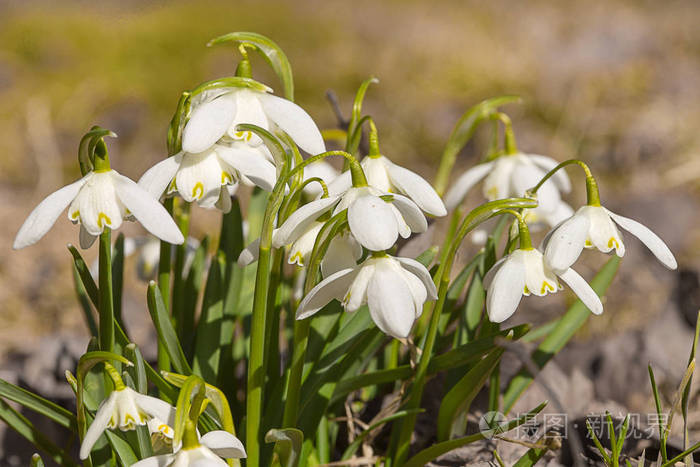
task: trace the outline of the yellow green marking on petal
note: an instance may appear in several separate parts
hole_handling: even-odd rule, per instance
[[[614,246],[615,249],[619,249],[619,244],[617,240],[613,237],[611,237],[608,242],[608,247],[611,248]]]
[[[202,182],[197,182],[193,188],[192,191],[192,197],[195,199],[199,199],[203,196],[204,192],[204,188]]]
[[[112,222],[110,218],[105,213],[101,212],[98,214],[97,223],[98,227],[102,228],[106,225],[111,226]]]
[[[80,210],[77,210],[70,214],[71,220],[77,220],[80,216]]]

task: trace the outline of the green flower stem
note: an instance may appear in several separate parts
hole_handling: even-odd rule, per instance
[[[162,240],[160,243],[160,252],[158,274],[158,287],[161,293],[165,309],[169,311],[170,297],[171,263],[171,244]],[[163,343],[159,339],[158,344],[158,351],[157,358],[158,366],[160,371],[170,371],[170,360],[166,349]],[[164,205],[167,212],[172,216],[174,208],[174,198],[165,198]]]
[[[236,69],[235,73],[237,77],[248,78],[252,78],[252,73],[251,64],[249,60],[245,44],[239,44],[239,51],[242,55],[242,59],[239,63]]]
[[[368,157],[377,158],[382,156],[379,149],[378,140],[378,134],[376,126],[373,120],[369,118],[370,131],[369,138],[369,152]]]
[[[296,426],[300,399],[300,393],[311,319],[295,320],[294,327],[293,352],[289,368],[289,375],[287,383],[287,391],[283,416],[283,427],[287,428]],[[345,225],[347,217],[347,210],[337,214],[327,221],[318,233],[307,268],[304,290],[305,295],[314,287],[321,261],[332,239],[339,230]]]
[[[185,424],[185,429],[184,431],[182,449],[184,450],[188,450],[196,448],[200,446],[196,430],[196,426],[192,420],[187,420]]]
[[[598,185],[587,164],[580,160],[576,159],[570,159],[559,164],[548,172],[535,186],[528,191],[529,193],[536,194],[538,189],[551,177],[559,170],[569,165],[577,165],[584,170],[586,177],[587,205],[592,206],[600,206],[600,199]]]
[[[446,258],[445,263],[440,265],[435,279],[439,279],[438,288],[438,300],[433,306],[424,347],[416,371],[415,380],[411,392],[411,396],[405,408],[407,410],[414,410],[420,408],[428,368],[437,336],[439,325],[439,319],[446,301],[450,283],[450,276],[456,253],[466,235],[481,223],[490,218],[501,214],[504,209],[532,208],[536,207],[536,201],[524,198],[510,198],[486,203],[476,208],[466,215],[451,243],[447,244],[448,253],[442,257]],[[416,415],[412,414],[407,416],[401,424],[401,429],[398,440],[394,465],[400,466],[407,458],[409,451],[411,436],[414,430]]]
[[[274,189],[269,198],[264,217],[260,239],[259,255],[256,276],[251,324],[250,349],[248,364],[246,410],[247,417],[246,422],[247,465],[258,466],[260,461],[260,449],[261,435],[260,431],[263,401],[263,387],[265,380],[264,366],[265,352],[265,337],[270,277],[272,235],[274,227],[274,220],[280,208],[284,198],[284,190],[288,176],[289,161],[284,161],[280,176]]]
[[[126,387],[123,381],[115,367],[108,362],[104,362],[104,366],[107,373],[114,385],[114,390],[117,391],[124,390]]]
[[[190,217],[190,210],[191,204],[179,199],[179,202],[175,211],[177,224],[181,231],[185,240],[183,243],[175,247],[175,261],[173,271],[173,291],[172,304],[173,326],[177,330],[180,341],[183,342],[185,317],[183,315],[184,306],[185,299],[184,295],[185,287],[185,278],[183,273],[187,248],[187,238],[189,233]]]
[[[437,173],[433,185],[437,193],[441,196],[445,194],[452,170],[456,162],[457,156],[471,139],[482,122],[488,121],[490,116],[495,112],[498,107],[510,103],[519,101],[518,96],[502,96],[485,100],[468,109],[459,119],[452,130],[441,157]]]
[[[529,250],[533,249],[531,238],[527,224],[521,214],[517,211],[509,209],[503,209],[500,213],[506,214],[510,214],[516,217],[518,223],[519,235],[520,249]]]
[[[290,179],[293,177],[305,167],[310,164],[331,156],[343,156],[349,164],[350,169],[352,173],[353,183],[353,187],[367,186],[366,178],[360,165],[356,158],[347,152],[335,150],[337,151],[329,151],[310,157],[294,167],[287,176],[286,179]]]
[[[518,153],[517,147],[512,126],[512,122],[510,118],[507,114],[500,112],[496,112],[490,116],[492,119],[497,120],[503,123],[504,127],[504,146],[506,155],[512,155]]]
[[[100,349],[104,351],[113,352],[114,348],[114,315],[113,304],[112,281],[111,246],[111,229],[105,228],[99,239],[99,345]]]

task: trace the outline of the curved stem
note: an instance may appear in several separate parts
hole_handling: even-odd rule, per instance
[[[529,193],[536,194],[537,190],[550,178],[558,171],[569,165],[577,165],[584,170],[586,176],[587,204],[590,206],[600,206],[600,198],[597,183],[590,170],[590,169],[586,163],[577,159],[570,159],[559,164],[548,172],[535,186],[528,191]]]
[[[438,288],[438,299],[433,307],[424,347],[416,370],[415,381],[411,393],[411,397],[406,406],[406,410],[417,409],[420,405],[427,374],[428,367],[436,340],[439,326],[439,319],[446,300],[450,282],[450,276],[457,250],[467,234],[487,219],[501,214],[504,209],[536,207],[536,203],[532,200],[524,198],[512,198],[488,202],[476,208],[466,215],[459,228],[453,242],[447,246],[448,251],[444,265],[440,265],[436,279],[439,279]],[[415,427],[416,415],[412,414],[406,417],[401,425],[394,465],[400,466],[407,458],[409,451],[411,436]]]
[[[355,157],[344,151],[334,150],[336,151],[329,151],[315,155],[305,160],[291,170],[285,178],[285,183],[305,167],[314,162],[316,162],[330,156],[343,156],[349,163],[350,169],[352,173],[353,181],[353,186],[358,187],[367,185],[366,177],[359,163]]]
[[[248,363],[246,410],[246,438],[248,458],[247,465],[255,466],[259,465],[261,435],[260,431],[263,399],[263,386],[265,379],[264,369],[265,335],[268,306],[268,294],[270,282],[271,249],[274,220],[283,202],[286,182],[289,171],[289,162],[288,158],[283,161],[280,176],[268,200],[264,217],[260,239],[258,266],[256,272],[256,279],[251,324],[250,351]]]
[[[305,360],[311,319],[295,320],[294,326],[293,355],[292,356],[287,384],[287,392],[283,417],[283,427],[292,427],[296,425],[297,421],[304,364]],[[307,267],[304,290],[305,295],[313,288],[320,265],[320,262],[332,239],[335,235],[346,223],[347,210],[337,214],[327,221],[318,233]]]

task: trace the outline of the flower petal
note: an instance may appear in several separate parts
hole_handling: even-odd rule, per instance
[[[470,189],[482,179],[492,170],[493,162],[489,162],[487,163],[479,164],[468,170],[457,179],[445,196],[445,203],[447,210],[452,211],[463,201]]]
[[[208,102],[206,102],[198,106],[193,110],[190,118],[183,130],[182,139],[182,148],[185,152],[192,153],[199,153],[205,151],[220,139],[226,132],[231,125],[236,115],[236,98],[235,93],[227,93]]]
[[[387,160],[387,171],[392,182],[400,192],[408,197],[421,209],[427,213],[436,216],[445,216],[447,213],[446,207],[434,189],[427,181],[417,174],[403,167],[401,167]]]
[[[287,245],[293,242],[302,235],[319,216],[333,207],[338,201],[337,196],[315,200],[305,205],[293,212],[279,228],[273,239],[273,247],[278,248]]]
[[[60,215],[77,195],[81,188],[87,180],[93,174],[92,172],[79,180],[58,190],[47,197],[31,212],[19,230],[15,238],[13,245],[13,249],[17,250],[33,244],[43,237],[53,225]]]
[[[649,249],[664,266],[672,270],[677,269],[677,262],[673,254],[661,238],[644,225],[636,221],[614,213],[606,209],[605,210],[616,223],[636,237]]]
[[[80,447],[79,456],[81,460],[87,459],[94,445],[102,434],[107,428],[110,419],[112,418],[114,409],[116,402],[116,394],[114,391],[99,407],[93,421],[90,425],[84,437]]]
[[[179,168],[183,158],[182,152],[167,158],[153,166],[142,175],[137,184],[151,194],[154,198],[159,199],[172,181]]]
[[[377,196],[365,194],[360,196],[349,205],[347,216],[350,229],[353,235],[361,245],[373,251],[383,251],[393,246],[398,237],[398,226],[390,205]]]
[[[524,264],[519,258],[515,257],[511,256],[506,258],[495,273],[491,281],[487,290],[487,310],[489,318],[492,322],[498,323],[502,322],[511,316],[515,311],[522,297],[525,285],[525,275]]]
[[[259,253],[260,238],[257,238],[242,251],[238,258],[237,263],[240,267],[244,267],[256,261],[257,261]]]
[[[359,270],[343,299],[343,305],[346,312],[356,312],[363,304],[367,302],[367,290],[370,280],[375,272],[375,267],[371,261],[362,265]]]
[[[572,269],[570,268],[558,275],[572,290],[590,311],[597,315],[601,314],[603,311],[603,306],[599,297],[586,281],[577,273]]]
[[[415,304],[409,287],[400,274],[385,265],[378,263],[367,289],[367,300],[371,317],[379,329],[385,333],[396,338],[406,338],[410,333],[416,318]]]
[[[309,154],[314,155],[322,153],[326,151],[325,144],[319,130],[311,117],[300,106],[288,100],[273,95],[261,93],[258,97],[267,116],[293,139],[297,145]]]
[[[348,268],[355,268],[358,259],[362,256],[362,246],[348,233],[344,233],[334,237],[329,244],[328,250],[321,263],[321,269],[323,277],[327,277],[340,270]]]
[[[137,406],[152,418],[157,418],[170,426],[173,426],[175,421],[175,407],[168,403],[158,398],[141,394],[133,390],[133,396],[136,402]]]
[[[405,221],[410,228],[412,232],[418,233],[425,232],[428,226],[425,216],[417,205],[410,199],[404,196],[396,194],[392,194],[393,197],[392,204],[399,210]]]
[[[526,191],[534,187],[544,177],[545,173],[539,168],[533,164],[530,164],[518,162],[511,176],[511,192],[507,195],[514,196],[524,196]],[[560,194],[552,180],[550,179],[543,184],[538,190],[537,194],[538,208],[541,212],[552,212],[556,210],[561,200]]]
[[[433,300],[437,300],[437,288],[427,268],[422,264],[414,259],[403,257],[395,257],[396,260],[400,262],[403,268],[419,278],[425,287],[429,298]]]
[[[183,244],[184,238],[180,230],[163,206],[147,192],[130,179],[115,172],[113,175],[115,189],[120,200],[148,231],[157,237],[172,244]]]
[[[87,249],[91,247],[97,237],[89,233],[81,223],[80,227],[79,238],[79,242],[81,249]]]
[[[277,175],[275,166],[267,160],[261,155],[247,148],[239,142],[231,147],[217,146],[216,150],[218,155],[224,162],[232,167],[248,178],[265,191],[271,191],[276,183]]]
[[[352,187],[352,179],[351,172],[348,170],[339,175],[335,178],[329,183],[327,185],[329,196],[337,196],[341,195],[345,192]]]
[[[342,300],[349,288],[358,270],[349,268],[337,272],[331,275],[320,282],[304,297],[297,310],[296,315],[296,319],[304,319],[316,313],[333,299]]]
[[[489,289],[493,280],[494,276],[503,265],[508,258],[508,255],[500,259],[488,270],[483,278],[483,286],[485,290]]]
[[[242,442],[232,434],[223,430],[215,430],[207,433],[202,436],[199,441],[203,445],[219,456],[225,458],[246,458],[246,453]]]
[[[547,238],[544,252],[546,265],[556,272],[566,271],[573,264],[574,264],[580,255],[584,247],[588,234],[590,223],[588,216],[582,215],[575,215],[561,223]]]
[[[567,173],[564,169],[560,169],[551,177],[559,190],[564,193],[569,193],[571,190],[571,183]],[[540,155],[531,154],[527,154],[526,157],[530,158],[534,163],[546,172],[548,172],[558,165],[558,161],[549,157]]]

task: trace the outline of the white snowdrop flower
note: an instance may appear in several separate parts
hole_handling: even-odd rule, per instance
[[[62,211],[68,207],[68,218],[74,223],[80,223],[80,244],[83,249],[92,245],[96,236],[100,235],[106,227],[115,230],[120,227],[124,219],[130,219],[132,215],[151,233],[162,240],[176,244],[182,243],[184,239],[178,227],[162,205],[148,192],[126,177],[113,170],[98,170],[89,172],[79,180],[53,193],[43,200],[30,214],[18,232],[13,245],[13,249],[20,249],[35,243],[44,236],[53,225]]]
[[[425,301],[437,299],[437,291],[429,272],[420,262],[409,258],[394,257],[384,254],[379,256],[371,256],[359,266],[340,270],[330,275],[316,285],[304,298],[300,304],[296,315],[296,319],[304,319],[317,312],[333,299],[340,300],[346,312],[354,312],[364,304],[368,305],[370,314],[377,327],[385,333],[397,338],[407,338],[416,319],[420,316]]]
[[[422,210],[431,215],[440,217],[446,215],[447,211],[443,202],[430,184],[419,175],[390,161],[387,157],[379,155],[375,156],[371,155],[364,158],[361,163],[369,185],[383,192],[390,193],[398,193],[407,197],[412,201]],[[346,171],[335,179],[329,186],[329,194],[335,194],[345,192],[351,185],[351,176],[350,171]]]
[[[171,454],[166,454],[149,457],[132,464],[132,467],[224,467],[229,465],[221,458],[246,458],[245,448],[240,440],[230,433],[222,430],[214,430],[203,435],[199,440],[199,444],[193,447],[181,447]]]
[[[444,198],[448,210],[453,210],[462,202],[471,188],[484,178],[483,194],[489,201],[493,200],[524,195],[527,190],[533,187],[543,178],[546,173],[558,164],[555,160],[545,156],[529,154],[518,153],[511,155],[504,155],[492,161],[480,164],[468,170],[457,179]],[[538,203],[542,212],[550,212],[556,210],[561,198],[560,193],[568,193],[572,188],[567,174],[563,171],[557,171],[552,178],[543,184],[538,191]]]
[[[319,160],[321,161],[314,162],[308,165],[304,169],[304,181],[314,178],[321,178],[327,186],[329,184],[338,177],[339,171],[330,164],[324,160]],[[316,197],[322,195],[322,188],[320,184],[316,183],[309,183],[304,188],[304,193],[311,197]]]
[[[92,423],[89,427],[81,444],[80,451],[80,459],[86,459],[98,439],[106,429],[119,429],[123,431],[133,430],[139,425],[146,425],[150,419],[168,420],[171,425],[174,421],[175,410],[170,404],[157,398],[141,394],[131,388],[123,386],[114,390],[101,404]]]
[[[158,199],[167,188],[169,193],[178,192],[182,198],[189,202],[197,202],[199,206],[208,209],[217,208],[226,213],[231,209],[231,195],[228,187],[236,184],[239,180],[245,183],[252,183],[267,191],[271,191],[276,182],[276,168],[265,154],[267,150],[264,146],[254,147],[238,142],[228,145],[217,144],[209,147],[200,153],[181,152],[165,159],[147,170],[139,181],[139,185]]]
[[[595,248],[602,252],[607,253],[614,249],[617,256],[622,257],[625,253],[625,247],[620,233],[616,224],[629,232],[642,241],[664,266],[670,269],[676,269],[677,263],[673,254],[663,241],[647,227],[638,222],[614,213],[599,205],[588,205],[582,207],[572,216],[550,232],[544,242],[545,250],[545,260],[549,267],[556,271],[566,270],[577,260],[584,248]]]
[[[532,248],[516,250],[500,260],[489,270],[484,279],[484,286],[487,292],[487,310],[489,317],[492,322],[500,323],[510,317],[515,311],[523,295],[533,295],[542,296],[556,292],[561,289],[558,278],[562,279],[591,311],[595,314],[602,313],[603,307],[599,297],[582,277],[571,268],[556,274],[544,263],[543,255],[539,250]]]
[[[288,263],[303,266],[307,265],[318,236],[325,222],[314,220],[304,225],[298,224],[301,228],[293,229],[284,228],[274,229],[272,237],[272,246],[276,248],[288,247]],[[340,269],[354,266],[362,254],[362,247],[349,233],[341,233],[333,238],[321,263],[321,268],[324,276]],[[245,248],[239,256],[238,261],[239,266],[244,267],[258,259],[260,240],[259,238]]]
[[[195,154],[205,152],[219,140],[232,141],[251,147],[262,145],[262,140],[252,132],[235,130],[238,124],[253,124],[269,131],[273,131],[275,126],[287,133],[301,149],[313,155],[325,152],[325,145],[320,132],[310,116],[298,105],[288,100],[269,94],[271,90],[265,86],[265,91],[241,87],[232,87],[218,90],[214,92],[200,94],[193,99],[191,115],[183,130],[182,141],[182,151]]]

